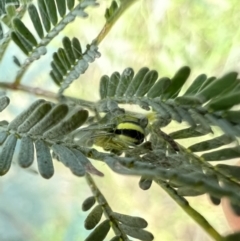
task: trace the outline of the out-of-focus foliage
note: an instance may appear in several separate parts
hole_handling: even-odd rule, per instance
[[[0,86],[11,89],[17,88],[52,98],[51,88],[56,93],[56,87],[50,84],[49,73],[61,87],[60,94],[69,86],[67,93],[81,99],[98,100],[99,76],[102,76],[100,93],[102,101],[97,104],[84,103],[90,110],[90,118],[86,121],[87,115],[83,118],[89,126],[95,120],[91,111],[115,113],[117,104],[133,103],[145,109],[153,108],[163,118],[162,129],[156,134],[161,136],[161,141],[153,135],[151,141],[158,148],[163,146],[169,150],[167,154],[150,152],[144,157],[146,162],[155,158],[165,158],[173,174],[165,174],[158,165],[155,172],[173,180],[168,187],[162,180],[154,180],[184,209],[193,212],[182,196],[192,196],[209,193],[213,203],[218,205],[223,195],[231,196],[232,205],[237,212],[235,188],[230,185],[228,194],[227,178],[238,179],[238,168],[219,163],[214,170],[221,173],[218,177],[200,162],[239,157],[239,146],[233,147],[236,142],[235,135],[239,136],[239,111],[228,109],[238,104],[237,94],[233,90],[240,90],[235,86],[228,86],[227,81],[237,82],[237,75],[233,72],[222,78],[218,78],[232,70],[238,71],[239,35],[238,31],[239,15],[239,4],[236,0],[228,1],[157,1],[139,1],[122,16],[98,48],[92,42],[96,37],[106,20],[111,23],[112,16],[121,12],[121,8],[128,1],[101,1],[99,8],[91,9],[87,6],[95,5],[95,1],[83,1],[74,5],[74,1],[66,1],[65,9],[60,7],[65,1],[58,0],[54,3],[38,0],[35,10],[34,1],[29,5],[25,5],[26,1],[20,1],[20,5],[9,4],[0,14],[4,14],[0,27]],[[74,119],[66,123],[65,114],[56,117],[53,113],[56,106],[50,102],[46,102],[43,107],[29,112],[16,126],[2,122],[0,140],[4,143],[0,167],[2,176],[9,170],[11,161],[15,162],[14,150],[20,154],[20,166],[26,167],[33,163],[35,146],[39,173],[48,178],[53,175],[50,153],[50,148],[54,152],[53,156],[70,168],[75,175],[82,176],[85,172],[106,176],[101,180],[97,176],[97,183],[112,209],[106,211],[111,219],[116,221],[115,228],[122,228],[122,234],[139,235],[147,240],[152,240],[152,235],[143,229],[147,220],[156,240],[210,240],[173,204],[154,184],[146,194],[137,189],[137,180],[130,177],[125,178],[108,172],[103,163],[93,162],[95,169],[84,156],[103,159],[113,170],[128,174],[149,174],[151,167],[132,163],[130,159],[115,159],[127,166],[126,170],[116,169],[110,156],[103,156],[70,146],[71,138],[59,138],[62,133],[70,133],[83,124]],[[0,234],[3,240],[82,240],[89,235],[83,228],[84,219],[86,229],[95,228],[103,231],[102,238],[110,228],[108,220],[101,220],[103,204],[101,198],[87,217],[80,211],[82,201],[91,195],[84,184],[84,179],[73,179],[59,164],[55,164],[56,172],[52,179],[47,182],[16,167],[12,167],[6,176],[1,177],[2,183],[0,187],[1,201],[0,210],[2,214]],[[202,196],[197,199],[189,198],[192,208],[198,207],[201,214],[208,219],[215,228],[223,234],[228,230],[220,212],[214,213],[218,208],[211,209]],[[120,74],[112,71],[122,72],[128,66],[134,67],[135,72],[145,66],[158,70],[160,77],[165,77],[158,81],[157,71],[148,71],[147,77],[143,74],[140,87],[136,85],[128,89],[133,73],[131,68],[126,69],[120,79]],[[193,152],[206,151],[228,145],[223,151],[200,154],[202,158],[197,160],[189,153],[180,160],[178,154],[180,149],[173,139],[180,139],[184,137],[188,140],[178,141]],[[34,101],[9,95],[12,103],[18,108],[8,107],[14,117],[20,113]],[[142,176],[139,186],[145,190],[150,188],[153,176]],[[193,70],[191,78],[196,85],[187,82],[190,68],[184,67],[179,77],[174,76],[178,68],[188,65]],[[16,48],[7,48],[11,35],[26,57]],[[15,85],[9,85],[4,82],[12,75],[17,68]],[[183,167],[174,173],[177,163],[190,160],[190,165]],[[3,97],[1,104],[3,110],[9,103],[9,98]],[[36,12],[47,13],[40,24]],[[172,119],[181,123],[177,131],[174,123],[168,124]],[[189,178],[181,179],[191,166],[192,168]],[[90,16],[85,20],[75,19],[76,16],[87,16],[84,9]],[[206,81],[206,75],[218,76],[217,83],[212,77]],[[69,98],[68,108],[78,100]],[[161,96],[158,101],[143,99]],[[211,185],[203,178],[212,176]],[[23,18],[24,13],[29,13],[31,20]],[[104,125],[113,119],[102,118]],[[219,180],[224,182],[225,188],[217,185]],[[49,116],[56,119],[55,124],[49,121]],[[6,230],[10,225],[13,231],[9,234]],[[79,110],[79,119],[86,110]],[[6,109],[3,120],[10,121],[14,119],[5,117]],[[212,125],[216,138],[210,134]],[[136,168],[128,173],[129,165]],[[198,180],[191,187],[183,185],[193,184],[193,180]],[[45,55],[45,46],[51,55]],[[143,146],[145,152],[149,152],[148,146]],[[31,86],[42,88],[39,92]],[[72,83],[80,74],[80,80]],[[92,125],[93,134],[98,133]],[[108,240],[115,235],[110,232]],[[17,66],[12,62],[13,54]],[[220,136],[220,128],[225,134]],[[138,227],[133,224],[138,219]],[[61,31],[59,38],[54,36]],[[120,83],[111,85],[114,80]],[[14,30],[10,35],[8,28]],[[134,215],[144,217],[135,219]],[[60,22],[65,16],[66,22]],[[139,99],[131,98],[135,94]],[[173,188],[178,188],[176,194]],[[69,25],[74,17],[75,21]],[[125,216],[119,212],[129,214]],[[167,98],[169,102],[163,103]],[[73,111],[70,116],[77,113]],[[143,151],[140,147],[137,151]]]

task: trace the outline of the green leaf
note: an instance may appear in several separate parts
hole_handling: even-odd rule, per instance
[[[65,36],[62,41],[65,51],[67,57],[69,62],[72,64],[70,65],[74,65],[75,63],[75,55],[74,55],[71,42],[69,38]]]
[[[240,148],[238,145],[237,147],[221,149],[221,150],[211,152],[203,154],[201,157],[205,159],[203,160],[210,161],[218,161],[231,159],[240,157]]]
[[[215,166],[216,170],[217,170],[223,173],[228,177],[236,179],[239,181],[240,181],[240,168],[239,166],[229,165],[221,164],[219,164]]]
[[[75,59],[81,59],[82,57],[82,51],[80,43],[78,39],[74,37],[72,40],[73,51],[75,56]]]
[[[171,84],[171,80],[169,78],[165,77],[161,78],[151,87],[152,88],[148,91],[147,96],[150,98],[154,98],[159,97],[168,89]]]
[[[0,22],[0,40],[4,38],[3,30],[2,25]]]
[[[10,100],[7,96],[4,96],[0,97],[0,112],[1,112],[9,105],[10,101]]]
[[[23,52],[24,53],[27,55],[32,51],[32,46],[27,42],[26,41],[19,33],[12,31],[11,34],[11,38],[14,42]]]
[[[188,196],[192,197],[197,196],[204,194],[205,194],[205,190],[199,190],[194,187],[188,187],[182,186],[184,187],[179,187],[177,190],[178,195],[183,196]]]
[[[120,80],[116,90],[116,94],[114,95],[119,96],[123,96],[125,93],[128,87],[131,82],[134,75],[134,72],[132,68],[126,68],[123,72],[120,77]]]
[[[42,24],[40,18],[40,17],[36,8],[35,5],[30,3],[28,6],[28,12],[35,29],[38,34],[38,35],[41,39],[45,36],[44,35]]]
[[[78,150],[74,149],[71,148],[71,150],[74,154],[77,159],[78,162],[82,165],[83,165],[86,171],[87,172],[91,174],[96,175],[102,177],[104,176],[104,174],[95,168],[84,154]]]
[[[204,74],[202,74],[198,76],[192,83],[184,94],[184,96],[189,95],[193,95],[197,93],[200,88],[207,79],[207,76]]]
[[[13,156],[17,142],[17,137],[13,134],[12,134],[8,136],[6,141],[4,143],[2,148],[0,152],[0,176],[5,175],[8,171],[10,168]]]
[[[94,196],[90,196],[92,197],[88,197],[87,200],[86,198],[82,204],[82,209],[83,211],[87,211],[93,207],[93,206],[96,202],[96,200]]]
[[[135,95],[139,97],[144,96],[150,89],[154,84],[156,81],[158,77],[158,72],[154,70],[149,71],[146,75],[145,75],[136,92]]]
[[[143,218],[130,216],[128,215],[121,214],[119,213],[113,212],[111,215],[120,222],[130,227],[138,228],[142,229],[147,227],[148,223]]]
[[[63,120],[63,118],[67,115],[68,111],[68,106],[65,104],[59,104],[53,107],[47,115],[32,128],[31,129],[29,132],[29,134],[34,135],[38,135],[42,134],[52,127],[56,125],[58,123]]]
[[[118,8],[118,5],[116,1],[114,0],[111,2],[111,6],[110,7],[106,9],[105,14],[106,15],[104,15],[107,22],[108,22],[115,13]]]
[[[100,98],[102,99],[106,98],[108,93],[107,94],[108,89],[109,77],[106,75],[105,75],[101,77],[100,82]]]
[[[94,229],[92,233],[84,240],[86,241],[103,241],[104,239],[107,235],[110,229],[110,221],[108,220],[106,220],[104,221]]]
[[[50,31],[51,27],[51,25],[49,17],[47,13],[47,9],[45,3],[45,1],[43,0],[38,0],[38,8],[40,12],[41,18],[45,29],[47,33]]]
[[[108,86],[107,95],[109,97],[113,97],[115,95],[117,87],[119,83],[120,79],[120,74],[118,72],[114,72],[111,76],[108,82]]]
[[[2,145],[4,143],[8,136],[8,132],[6,131],[1,131],[0,134],[0,145]]]
[[[190,74],[191,71],[189,67],[187,66],[183,66],[185,67],[181,67],[176,73],[171,80],[171,84],[169,87],[162,96],[162,100],[166,100],[170,98],[176,98],[181,89],[184,84],[188,78]]]
[[[59,73],[58,71],[58,73],[55,71],[51,70],[49,74],[53,81],[54,81],[56,85],[61,86],[62,81],[62,77]]]
[[[74,6],[74,0],[67,0],[67,6],[69,10],[72,10]]]
[[[222,116],[223,118],[235,123],[240,124],[240,111],[227,111],[223,113]]]
[[[209,195],[209,197],[213,204],[217,206],[218,205],[221,203],[221,199],[217,197],[212,196],[214,195]]]
[[[230,136],[226,135],[221,135],[221,136],[205,141],[192,145],[189,147],[187,148],[193,152],[197,152],[210,150],[216,148],[232,143],[234,140],[235,139]]]
[[[200,92],[204,89],[216,79],[217,78],[213,76],[206,79],[206,80],[199,89],[198,92]]]
[[[187,121],[185,122],[189,122],[187,123],[192,126],[196,126],[196,124],[192,117],[191,116],[188,111],[183,108],[182,108],[179,106],[175,106],[175,109],[178,113],[182,120]]]
[[[109,9],[110,15],[112,16],[118,8],[118,5],[116,1],[114,0],[111,2],[111,5]]]
[[[196,106],[201,105],[201,99],[195,96],[180,96],[176,98],[175,101],[176,104],[181,105],[191,106],[195,107]]]
[[[124,232],[128,235],[134,238],[146,241],[151,241],[155,238],[153,236],[150,232],[137,228],[133,228],[123,224],[120,224],[121,230],[122,228]]]
[[[64,120],[57,125],[50,129],[46,132],[44,133],[43,137],[51,139],[58,138],[71,132],[79,127],[87,120],[88,116],[88,111],[80,109],[81,110],[76,111],[75,113],[65,120]]]
[[[17,15],[16,11],[16,7],[14,5],[10,4],[6,4],[5,7],[6,12],[8,16],[8,18],[11,18],[16,16]]]
[[[161,103],[162,107],[168,112],[173,120],[175,120],[180,123],[182,122],[182,118],[181,117],[178,113],[174,107],[175,106],[168,105],[170,104]]]
[[[67,70],[65,65],[63,65],[63,64],[59,57],[57,53],[55,52],[53,55],[53,61],[55,64],[58,70],[62,76],[63,76],[67,74]]]
[[[61,17],[64,17],[66,13],[66,1],[64,0],[56,0],[56,2],[59,14]]]
[[[37,141],[36,139],[35,145],[37,157],[38,168],[40,175],[44,178],[48,179],[52,177],[54,173],[54,169],[52,161],[52,156],[51,158],[50,150],[46,143],[42,140],[38,139]]]
[[[161,118],[165,120],[170,119],[171,119],[171,115],[166,110],[163,106],[161,102],[157,103],[158,102],[151,101],[151,105],[154,111],[156,111],[159,115],[160,113]]]
[[[234,125],[233,125],[226,120],[221,118],[216,117],[214,114],[206,114],[205,116],[209,121],[213,125],[219,126],[223,131],[225,133],[228,135],[232,136],[234,139],[238,134],[238,136],[240,135],[240,131],[237,130]]]
[[[45,0],[45,5],[47,10],[47,14],[52,24],[55,26],[57,23],[58,22],[57,11],[55,3],[55,1],[47,0]]]
[[[15,119],[10,122],[8,126],[8,130],[17,130],[17,129],[21,124],[25,122],[25,121],[32,113],[36,109],[46,101],[42,99],[40,99],[36,101],[31,105],[24,111],[20,113],[16,118],[15,116]]]
[[[234,81],[230,84],[229,85],[219,96],[220,97],[227,94],[231,92],[236,92],[240,90],[239,85],[240,87],[240,81],[239,79],[235,79],[235,81]]]
[[[63,65],[63,66],[67,66],[65,68],[66,70],[70,70],[71,68],[71,64],[68,59],[65,51],[63,48],[59,48],[57,53],[59,58]]]
[[[207,171],[206,170],[207,178],[208,182],[212,184],[210,185],[212,185],[218,188],[221,188],[219,184],[219,180],[217,175],[211,172]],[[210,191],[209,194],[210,199],[214,205],[219,205],[221,202],[221,198],[217,197],[213,194]]]
[[[217,96],[219,95],[234,82],[235,82],[238,75],[238,73],[236,72],[231,72],[221,77],[223,78],[216,79],[197,94],[197,97],[201,98],[201,102],[204,103],[215,96]]]
[[[211,126],[210,125],[208,121],[205,116],[201,114],[197,111],[193,109],[190,109],[189,112],[191,115],[191,116],[195,122],[196,123],[200,124],[201,128],[207,132],[207,133],[212,132]]]
[[[25,133],[27,132],[43,118],[44,118],[51,109],[52,108],[52,104],[48,102],[44,102],[33,111],[18,128],[17,131],[20,133]]]
[[[20,62],[20,61],[14,54],[13,59],[14,65],[15,63],[17,67],[21,67],[22,65]]]
[[[136,91],[139,87],[145,76],[148,72],[150,70],[146,67],[144,67],[140,69],[134,77],[130,84],[129,85],[125,93],[125,96],[132,96],[134,95]]]
[[[141,177],[140,181],[139,182],[139,187],[143,190],[147,190],[151,187],[152,181],[152,179],[144,178],[146,177]]]
[[[68,148],[62,145],[54,144],[52,147],[52,149],[59,159],[65,166],[69,167],[72,173],[77,176],[81,177],[85,175],[85,169],[81,163],[78,160],[72,151]]]
[[[182,139],[194,137],[199,137],[207,134],[210,133],[204,130],[199,127],[198,128],[194,127],[190,127],[188,128],[182,129],[178,131],[173,132],[168,135],[174,139]]]
[[[102,206],[100,205],[98,205],[92,209],[92,210],[88,215],[84,223],[84,225],[87,230],[91,230],[91,229],[95,228],[96,225],[100,222],[103,212]]]
[[[236,105],[240,104],[240,100],[239,95],[240,97],[240,91],[237,92],[231,93],[230,93],[224,96],[220,96],[220,97],[209,102],[206,106],[208,110],[212,112],[213,111],[225,110],[229,109],[235,105]]]
[[[37,41],[31,32],[30,32],[19,18],[15,18],[14,17],[13,22],[14,27],[20,35],[22,35],[23,38],[33,47],[33,46],[37,46],[38,45]]]
[[[51,72],[55,74],[53,75],[55,75],[57,79],[62,81],[64,77],[65,73],[64,72],[64,68],[61,68],[54,60],[52,63],[51,61],[51,66],[52,70]]]
[[[18,163],[21,167],[26,168],[30,166],[33,163],[34,159],[34,147],[33,140],[28,136],[23,136],[20,143],[20,151],[18,157]]]

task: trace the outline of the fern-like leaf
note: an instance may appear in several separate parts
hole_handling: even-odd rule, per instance
[[[58,85],[62,87],[59,90],[59,94],[62,94],[65,89],[76,79],[88,69],[89,62],[94,62],[95,58],[100,57],[100,53],[97,50],[97,46],[93,45],[87,46],[86,52],[82,53],[80,42],[75,38],[72,39],[72,42],[68,37],[64,37],[62,41],[63,43],[63,48],[59,48],[59,50],[53,54],[53,60],[51,63],[52,71],[51,69],[50,75],[54,81]]]
[[[97,5],[96,0],[85,0],[75,4],[75,1],[70,2],[65,0],[60,2],[52,0],[47,1],[43,0],[38,0],[38,8],[33,4],[29,4],[27,9],[31,20],[34,27],[37,33],[40,38],[39,42],[25,24],[21,20],[20,18],[16,17],[13,19],[13,23],[15,30],[11,34],[12,39],[15,43],[28,57],[22,65],[17,75],[17,79],[20,79],[21,77],[32,62],[39,58],[47,52],[46,47],[53,38],[57,35],[71,22],[78,16],[83,17],[88,17],[87,13],[84,11],[86,7],[91,6]],[[66,15],[66,10],[63,6],[68,5],[68,12]],[[57,14],[63,17],[59,22]],[[43,27],[47,33],[44,35]]]
[[[34,161],[34,149],[36,150],[38,167],[39,172],[43,178],[51,178],[54,173],[54,169],[52,160],[51,149],[54,153],[55,157],[68,167],[76,176],[82,176],[87,172],[100,176],[104,175],[95,168],[85,156],[74,145],[71,140],[68,140],[64,137],[84,124],[88,117],[88,111],[79,108],[71,110],[69,108],[66,104],[60,104],[56,105],[41,99],[36,101],[26,110],[21,113],[13,120],[9,124],[4,122],[1,124],[0,138],[0,142],[3,146],[0,154],[1,158],[0,165],[0,174],[3,175],[7,173],[10,168],[17,142],[20,141],[20,151],[17,159],[20,166],[27,169]],[[3,109],[9,101],[7,97],[1,97],[2,106]]]
[[[84,201],[82,206],[84,211],[88,210],[92,208],[85,220],[85,227],[87,230],[94,229],[92,232],[85,240],[103,240],[109,231],[110,229],[109,222],[111,219],[111,226],[116,236],[115,236],[110,240],[120,240],[127,241],[129,240],[128,235],[134,237],[139,238],[137,239],[142,240],[153,241],[153,235],[147,231],[143,229],[147,227],[147,222],[143,218],[130,216],[131,215],[126,215],[115,212],[112,211],[110,206],[105,198],[96,185],[94,181],[91,176],[87,174],[86,179],[89,185],[94,196],[88,198]],[[106,220],[99,224],[103,213],[105,214]],[[93,208],[96,200],[98,204]]]

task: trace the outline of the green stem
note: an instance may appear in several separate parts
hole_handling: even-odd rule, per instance
[[[121,4],[114,14],[105,24],[103,28],[97,37],[93,41],[93,42],[95,45],[99,45],[105,37],[109,32],[114,25],[121,16],[131,5],[137,1],[138,0],[122,0],[121,3]]]
[[[87,172],[85,175],[85,178],[91,190],[97,201],[102,207],[104,211],[105,217],[111,221],[113,230],[116,235],[120,235],[120,237],[122,240],[123,241],[129,241],[128,237],[127,236],[121,228],[117,220],[114,219],[111,214],[113,212],[107,201],[103,195],[98,188],[93,179]]]
[[[169,195],[185,212],[203,228],[214,240],[219,241],[223,241],[224,239],[209,223],[204,217],[191,207],[186,199],[181,196],[178,195],[176,191],[176,190],[171,187],[165,182],[162,181],[158,179],[154,180],[154,181],[166,191]]]

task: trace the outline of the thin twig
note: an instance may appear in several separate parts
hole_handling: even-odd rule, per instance
[[[106,22],[103,28],[96,38],[96,39],[93,40],[93,42],[95,45],[99,45],[106,36],[117,21],[121,16],[131,5],[137,1],[138,0],[124,0],[126,1],[122,1],[120,6],[116,11],[110,20]]]
[[[87,182],[91,190],[97,201],[102,207],[104,211],[105,217],[111,221],[112,225],[111,225],[113,229],[115,234],[120,236],[120,238],[124,241],[129,241],[128,237],[127,236],[123,230],[121,228],[117,220],[112,217],[112,214],[113,212],[107,201],[104,196],[100,191],[94,181],[90,174],[86,173],[85,176]]]
[[[184,211],[194,220],[215,240],[218,241],[223,241],[224,239],[209,223],[204,217],[191,207],[186,199],[181,196],[178,195],[176,191],[176,190],[171,187],[165,182],[162,181],[158,179],[155,179],[154,181],[165,190],[168,194]]]
[[[58,97],[56,93],[43,89],[36,87],[32,87],[25,85],[21,84],[17,84],[17,85],[13,83],[5,82],[0,82],[0,88],[14,90],[18,90],[33,94],[37,96],[41,96],[49,98],[56,100],[57,100]]]

